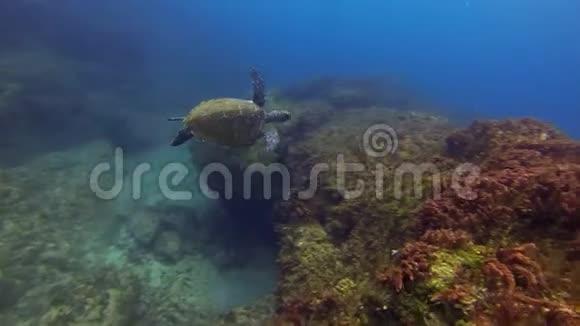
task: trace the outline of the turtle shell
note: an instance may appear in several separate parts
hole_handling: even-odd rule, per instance
[[[237,146],[252,145],[262,134],[262,130],[265,118],[264,110],[251,101],[238,99],[226,98],[216,99],[203,102],[191,110],[184,120],[184,125],[193,132],[194,136],[214,142],[230,146]]]

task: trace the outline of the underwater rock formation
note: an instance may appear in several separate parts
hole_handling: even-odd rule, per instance
[[[515,223],[520,225],[512,231],[534,235],[533,230],[549,231],[553,228],[557,235],[562,236],[562,232],[569,234],[564,238],[574,237],[580,222],[579,201],[578,201],[580,169],[580,147],[578,143],[557,135],[557,131],[549,128],[543,124],[528,120],[508,121],[498,128],[494,122],[488,125],[499,129],[488,137],[479,135],[478,143],[487,142],[487,150],[478,154],[482,157],[474,162],[481,165],[482,175],[472,186],[473,200],[462,200],[459,196],[455,196],[450,188],[441,200],[427,202],[419,216],[421,228],[458,228],[468,230],[479,237],[490,237],[502,229]],[[461,137],[462,133],[453,134],[449,139]],[[504,141],[497,142],[497,134],[504,138]],[[474,124],[472,128],[479,128],[480,124]],[[530,134],[530,130],[535,130],[535,134]]]
[[[262,152],[259,145],[246,151],[219,150],[208,144],[191,144],[193,161],[200,165],[216,161],[225,163],[240,178],[249,163],[282,163],[290,169],[290,200],[284,200],[279,191],[269,201],[261,197],[261,179],[252,190],[252,200],[242,200],[244,189],[233,187],[234,199],[222,201],[230,212],[243,211],[243,216],[161,201],[154,194],[140,202],[132,202],[122,211],[96,198],[87,186],[88,174],[95,162],[110,161],[113,147],[101,141],[38,158],[18,167],[0,168],[0,323],[8,325],[303,325],[578,325],[580,262],[579,207],[580,145],[546,124],[528,119],[476,123],[460,131],[443,117],[420,111],[401,110],[353,99],[336,102],[309,96],[295,98],[276,96],[268,100],[275,108],[291,110],[294,119],[279,127],[283,144],[273,153]],[[230,294],[218,285],[225,282],[220,273],[253,264],[254,252],[240,245],[268,237],[273,229],[279,246],[278,261],[280,276],[276,295],[230,311],[231,305],[214,307],[209,298]],[[377,143],[395,149],[382,156],[371,151],[364,132],[385,123],[395,132]],[[479,177],[459,179],[460,197],[454,174],[456,166],[466,162],[479,168]],[[337,176],[341,162],[359,164],[358,172],[348,172],[344,181]],[[224,180],[209,180],[213,189],[225,194]],[[323,162],[327,168],[312,177],[313,167]],[[3,94],[7,100],[19,89],[14,88]],[[302,190],[317,186],[310,195]],[[146,179],[145,188],[156,185]]]
[[[278,289],[279,318],[288,324],[364,325],[395,320],[389,308],[391,293],[380,286],[376,272],[391,261],[391,250],[398,248],[405,235],[405,226],[410,222],[409,213],[421,202],[421,198],[415,198],[407,181],[399,188],[394,181],[397,177],[396,168],[410,164],[433,163],[426,167],[425,182],[431,179],[431,168],[445,169],[446,160],[432,160],[444,147],[444,139],[453,128],[445,118],[422,112],[391,109],[387,107],[366,107],[364,103],[334,106],[331,101],[296,98],[277,98],[276,106],[292,111],[293,119],[281,128],[281,138],[286,146],[282,160],[291,172],[292,195],[289,201],[278,201],[274,215],[281,244],[279,259],[281,278]],[[397,132],[398,149],[391,154],[379,158],[371,157],[364,146],[365,131],[379,124],[387,124]],[[345,162],[361,164],[360,171],[350,174],[345,180],[346,191],[340,187],[336,173],[340,155]],[[363,194],[355,199],[349,198],[348,190],[356,189],[358,179],[366,185]],[[321,163],[327,164],[327,169],[312,179],[310,174],[314,166]],[[300,198],[299,193],[310,186],[318,186],[310,198]],[[427,185],[422,196],[426,196],[434,190]],[[376,182],[378,175],[384,175],[383,183]]]
[[[99,200],[91,191],[87,184],[90,169],[96,160],[105,160],[112,151],[110,145],[98,141],[82,148],[77,148],[40,157],[22,166],[0,169],[0,191],[3,195],[0,201],[0,284],[2,294],[0,319],[4,325],[61,325],[69,323],[91,324],[126,325],[132,317],[138,289],[131,276],[106,268],[98,268],[86,262],[86,252],[95,252],[99,249],[96,245],[109,227],[115,224],[115,216],[107,215],[107,204]]]
[[[158,255],[164,259],[171,261],[177,261],[181,258],[182,254],[182,247],[181,240],[179,236],[176,232],[169,231],[165,231],[160,234],[155,242],[154,252]]]
[[[339,109],[366,108],[374,106],[393,108],[403,110],[418,109],[427,104],[423,101],[420,101],[416,95],[399,83],[393,80],[375,79],[343,79],[326,77],[298,83],[280,91],[279,96],[298,101],[304,102],[313,100],[326,102],[334,108]]]
[[[130,217],[127,225],[127,229],[132,238],[140,249],[146,252],[151,250],[163,261],[175,263],[183,256],[185,247],[190,248],[199,248],[203,242],[202,235],[205,231],[194,212],[190,209],[178,206],[164,205],[159,205],[150,207],[144,207]]]
[[[66,280],[60,284],[52,286],[48,291],[51,308],[38,320],[38,325],[47,326],[70,324],[101,325],[120,326],[133,324],[135,320],[135,309],[138,298],[138,287],[129,274],[123,276],[116,271],[93,272],[87,277]]]
[[[161,221],[161,217],[157,215],[145,212],[145,214],[137,214],[131,218],[128,228],[137,243],[144,246],[148,246],[152,245],[159,232]]]
[[[481,166],[481,174],[471,186],[469,198],[462,197],[453,187],[447,187],[440,198],[427,200],[415,215],[413,231],[421,239],[408,242],[401,252],[410,245],[416,246],[434,233],[460,232],[469,235],[478,248],[473,254],[472,263],[462,263],[449,270],[452,276],[444,288],[436,289],[429,286],[437,275],[437,265],[442,253],[449,252],[451,246],[456,247],[456,237],[440,237],[428,247],[422,247],[421,274],[413,271],[417,261],[402,255],[382,280],[389,282],[397,291],[401,291],[403,282],[409,285],[407,293],[398,296],[402,301],[405,297],[429,294],[436,304],[424,302],[423,308],[432,313],[442,314],[447,319],[473,321],[483,324],[513,325],[518,323],[533,324],[556,323],[561,326],[577,324],[579,316],[566,301],[575,302],[577,293],[563,291],[562,279],[577,279],[577,261],[568,260],[560,255],[552,255],[556,247],[560,247],[578,236],[580,224],[580,203],[577,196],[580,192],[580,144],[567,138],[541,122],[526,119],[498,122],[476,122],[468,129],[454,133],[447,138],[448,151],[453,157],[472,160]],[[473,248],[473,244],[462,243],[459,253]],[[452,249],[451,254],[459,258],[458,249]]]
[[[297,103],[284,102],[296,118],[282,131],[282,139],[288,140],[283,162],[292,170],[293,192],[290,201],[280,201],[275,212],[281,243],[279,261],[282,271],[278,292],[278,317],[288,324],[368,325],[394,323],[409,325],[469,323],[485,325],[545,324],[574,325],[579,317],[574,305],[580,295],[569,283],[579,279],[578,262],[565,257],[574,257],[570,244],[578,240],[580,179],[580,145],[544,123],[529,119],[473,123],[468,129],[456,131],[441,118],[424,113],[373,108],[360,109],[357,105],[335,108],[331,102],[316,102],[299,92]],[[364,129],[379,123],[386,123],[398,132],[398,151],[378,158],[368,156],[361,144]],[[361,163],[361,167],[339,188],[335,172],[339,153],[348,163]],[[299,192],[313,183],[310,172],[315,163],[328,163],[329,170],[316,176],[318,191],[307,199],[299,198]],[[460,185],[454,183],[454,169],[464,163],[478,167],[479,177],[459,179]],[[396,170],[411,163],[410,179],[397,179]],[[347,192],[363,184],[367,187],[364,195],[349,199]],[[422,197],[411,191],[418,184],[424,185]],[[419,166],[422,173],[417,177],[412,174]],[[377,172],[376,164],[382,164],[383,172]],[[467,193],[457,195],[458,186]],[[376,195],[377,189],[383,189],[380,199]],[[376,183],[377,174],[385,179]]]

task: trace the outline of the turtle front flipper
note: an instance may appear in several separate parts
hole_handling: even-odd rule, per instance
[[[252,67],[250,72],[251,80],[252,78],[253,92],[253,97],[252,101],[258,106],[260,107],[264,107],[266,101],[265,100],[265,86],[264,81],[259,74],[257,70],[253,67]]]
[[[181,145],[189,140],[194,136],[192,132],[187,128],[185,128],[180,130],[173,140],[171,144],[173,146],[177,146]]]

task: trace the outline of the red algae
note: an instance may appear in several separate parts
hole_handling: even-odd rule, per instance
[[[578,316],[567,303],[560,289],[546,281],[544,274],[547,267],[540,264],[537,245],[533,242],[517,245],[519,241],[540,241],[549,239],[556,242],[577,236],[580,224],[579,206],[580,176],[580,144],[568,139],[541,123],[527,119],[493,123],[474,123],[469,129],[455,133],[447,139],[449,154],[464,159],[474,159],[482,168],[481,176],[473,186],[474,198],[469,200],[457,196],[451,188],[446,189],[440,199],[427,200],[418,211],[414,228],[422,241],[429,240],[439,246],[438,250],[448,247],[457,247],[457,237],[446,235],[450,232],[460,232],[462,241],[471,237],[476,244],[495,249],[495,254],[486,257],[483,263],[465,276],[458,272],[452,287],[434,295],[440,302],[458,302],[471,295],[473,300],[462,319],[479,321],[475,324],[484,324],[483,319],[492,324],[513,325],[519,322],[533,324],[542,320],[559,325],[571,325],[578,322]],[[422,257],[421,262],[429,261],[429,253],[432,263],[437,250],[429,249]],[[470,284],[479,288],[480,295],[469,294],[464,284]],[[390,277],[390,281],[397,290],[402,289],[400,277]],[[408,267],[405,257],[392,270],[397,271]],[[483,285],[477,283],[474,276],[481,273],[486,281]],[[422,277],[419,281],[430,278],[425,273],[414,273]],[[428,268],[424,263],[420,265],[423,271]],[[407,277],[403,280],[413,281],[413,277]]]
[[[325,192],[308,201],[295,199],[278,206],[279,227],[287,241],[282,246],[281,261],[294,269],[282,269],[279,314],[300,314],[307,320],[339,325],[366,325],[374,323],[427,324],[429,319],[446,324],[469,322],[479,325],[542,325],[546,323],[557,325],[573,325],[579,321],[573,303],[578,292],[568,293],[559,277],[576,279],[577,259],[580,218],[580,145],[546,124],[530,119],[493,122],[475,122],[467,129],[454,132],[445,139],[447,147],[432,153],[429,160],[443,171],[442,193],[422,200],[389,197],[380,202],[366,197],[348,200],[333,194],[333,185],[328,182]],[[333,154],[329,147],[315,141],[318,130],[310,130],[310,138],[293,145],[301,150],[288,153],[286,160],[293,166],[293,153],[301,153],[296,166],[303,170],[305,162]],[[479,167],[480,175],[468,184],[472,197],[459,196],[449,180],[452,167],[466,161]],[[325,265],[307,264],[292,255],[304,250],[304,246],[325,249],[317,251],[324,256],[331,252],[336,265],[328,269],[328,261],[323,260]],[[326,230],[323,240],[308,239],[296,235],[296,229],[314,227]],[[341,296],[337,284],[344,279],[348,280],[348,296]],[[414,162],[425,160],[425,155],[405,155]],[[547,250],[562,252],[552,257],[546,254]],[[304,266],[310,273],[298,272],[297,266]],[[424,122],[415,120],[415,131]],[[389,164],[396,164],[398,158],[389,158]],[[323,138],[336,136],[321,132]],[[352,158],[361,157],[353,151]]]

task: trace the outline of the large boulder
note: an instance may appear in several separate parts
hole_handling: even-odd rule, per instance
[[[148,246],[152,245],[157,235],[158,235],[161,223],[161,218],[157,215],[149,211],[145,210],[140,213],[132,217],[129,223],[129,230],[131,234],[137,242],[139,244],[143,246]]]
[[[178,233],[171,231],[164,231],[160,233],[155,242],[154,252],[162,259],[172,262],[176,262],[180,260],[183,254],[182,249],[182,241]]]

